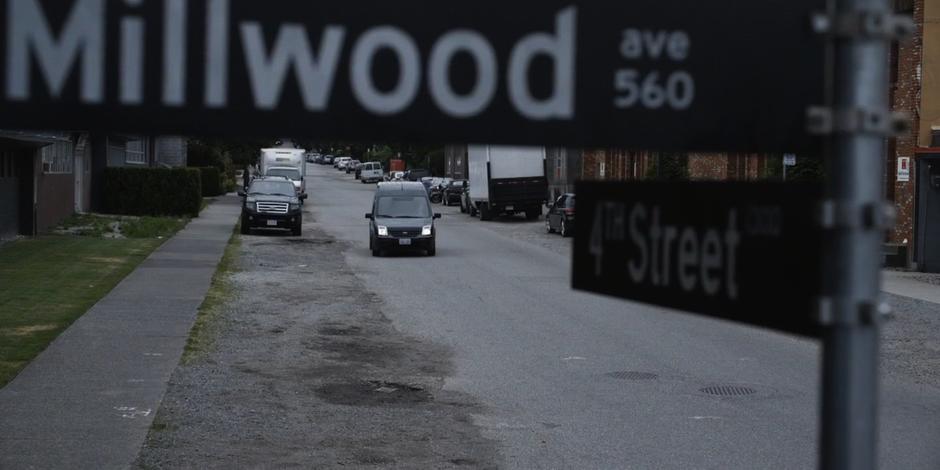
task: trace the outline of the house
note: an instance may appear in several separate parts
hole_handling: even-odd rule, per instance
[[[63,219],[73,214],[84,188],[76,185],[76,172],[82,173],[84,169],[76,164],[76,145],[80,135],[64,132],[39,132],[0,130],[0,239],[7,239],[20,235],[30,236],[52,227]]]
[[[93,211],[103,211],[104,192],[104,185],[97,183],[103,181],[105,169],[109,167],[184,167],[187,163],[187,141],[184,137],[174,136],[166,136],[150,137],[138,135],[114,134],[89,136],[88,144],[92,174],[91,178],[97,182],[92,186],[90,197],[90,206]]]
[[[0,130],[0,241],[20,236],[30,236],[46,231],[76,212],[88,212],[100,208],[95,199],[103,190],[103,171],[107,166],[176,167],[186,165],[186,141],[183,137],[95,136],[74,132]]]

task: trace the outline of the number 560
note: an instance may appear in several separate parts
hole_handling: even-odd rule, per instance
[[[615,80],[615,89],[619,94],[615,99],[615,107],[623,109],[632,108],[638,104],[642,107],[648,109],[659,109],[666,106],[676,110],[684,110],[689,108],[694,100],[694,81],[691,75],[684,71],[674,71],[665,78],[665,83],[661,83],[659,73],[654,71],[643,77],[636,69],[623,69],[616,72]]]

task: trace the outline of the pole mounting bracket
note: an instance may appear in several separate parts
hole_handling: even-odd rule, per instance
[[[886,109],[867,109],[863,108],[845,109],[837,109],[821,106],[814,106],[807,110],[807,129],[810,134],[819,135],[824,135],[858,133],[873,134],[888,137],[901,135],[910,129],[910,118],[904,113],[890,111]]]
[[[865,204],[860,206],[848,204],[834,200],[824,200],[818,205],[817,220],[819,225],[825,230],[846,229],[877,230],[889,230],[895,226],[897,215],[895,206],[884,202]]]
[[[878,325],[892,318],[893,313],[890,305],[881,299],[867,299],[863,300],[846,297],[820,297],[816,305],[815,319],[819,325],[824,327],[843,326],[869,326]],[[847,318],[840,317],[839,312],[850,312]]]
[[[813,31],[819,34],[843,38],[865,38],[897,40],[912,36],[916,29],[913,19],[908,15],[900,15],[885,11],[858,11],[834,15],[830,15],[826,13],[817,13],[812,15],[811,22]]]

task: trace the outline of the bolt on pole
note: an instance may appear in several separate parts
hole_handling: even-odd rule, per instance
[[[821,310],[825,330],[822,357],[822,385],[820,447],[820,468],[828,470],[873,470],[877,465],[877,411],[881,252],[884,225],[877,223],[885,206],[882,194],[884,133],[871,123],[889,117],[887,61],[890,37],[873,33],[874,20],[890,17],[892,12],[888,0],[833,0],[834,11],[830,11],[832,30],[831,110],[835,125],[827,143],[825,203],[834,215],[825,231],[823,274],[826,295]]]

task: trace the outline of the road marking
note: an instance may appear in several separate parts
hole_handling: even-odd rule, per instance
[[[138,409],[135,407],[120,406],[122,407],[114,407],[115,410],[122,413],[120,417],[127,419],[135,419],[139,417],[148,417],[152,413],[152,409]]]
[[[716,416],[693,416],[689,418],[695,420],[724,420],[724,418]]]
[[[564,361],[585,361],[586,359],[585,357],[575,356],[571,356],[561,359]]]

